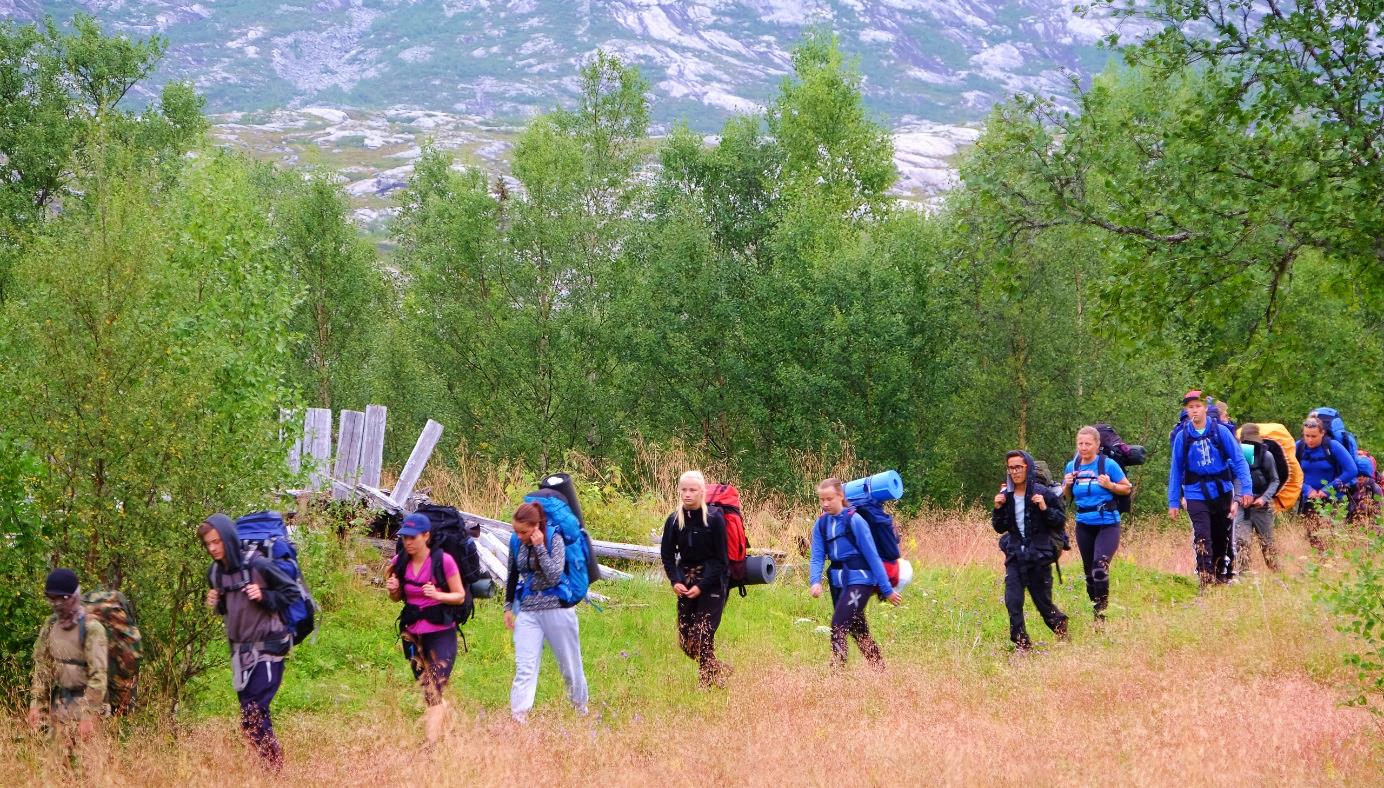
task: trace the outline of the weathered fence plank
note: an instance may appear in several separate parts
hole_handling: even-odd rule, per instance
[[[387,418],[387,408],[379,405],[367,405],[365,412],[365,421],[360,468],[360,483],[374,487],[378,487],[380,483]]]
[[[411,494],[443,432],[443,426],[430,418],[426,423],[412,452],[401,473],[399,479],[390,496],[400,507],[406,507]]]
[[[344,500],[354,496],[354,486],[359,478],[365,415],[362,411],[342,410],[340,414],[336,458],[332,474],[333,481],[341,483],[341,487],[333,483],[332,496],[334,500]]]
[[[331,442],[332,436],[332,410],[319,408],[310,408],[307,412],[304,431],[304,445],[310,458],[310,476],[309,489],[315,492],[322,489],[330,473]]]
[[[295,476],[301,471],[301,456],[304,444],[303,434],[299,433],[290,447],[287,459],[287,464],[291,474]],[[280,425],[292,422],[295,416],[295,412],[289,409],[280,409]],[[280,433],[281,440],[284,436],[282,426]]]

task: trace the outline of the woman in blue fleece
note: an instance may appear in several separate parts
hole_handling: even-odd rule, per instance
[[[1233,522],[1239,510],[1253,502],[1253,483],[1242,449],[1233,432],[1221,422],[1208,419],[1207,406],[1201,391],[1193,390],[1185,394],[1183,403],[1190,417],[1174,434],[1167,497],[1170,520],[1178,520],[1183,499],[1192,523],[1198,576],[1201,586],[1233,581],[1234,567]]]
[[[1296,443],[1296,454],[1304,476],[1298,511],[1303,517],[1308,540],[1312,547],[1320,551],[1327,546],[1320,532],[1330,529],[1330,520],[1323,515],[1331,503],[1349,494],[1358,471],[1356,460],[1340,442],[1326,434],[1326,425],[1318,418],[1312,415],[1302,423],[1302,439]]]
[[[823,513],[813,525],[810,571],[811,593],[814,598],[821,597],[824,559],[832,560],[827,572],[834,609],[831,625],[831,642],[835,665],[844,665],[847,658],[847,634],[852,636],[865,659],[873,665],[883,665],[879,647],[870,634],[864,611],[870,597],[877,592],[890,604],[899,605],[902,599],[891,585],[867,523],[846,505],[842,480],[830,478],[821,482],[816,489]]]
[[[1130,495],[1133,487],[1116,461],[1100,454],[1100,432],[1093,426],[1083,426],[1076,435],[1076,455],[1066,466],[1062,484],[1054,491],[1059,498],[1071,493],[1076,511],[1075,533],[1083,565],[1088,596],[1093,605],[1093,615],[1097,622],[1104,622],[1109,599],[1109,568],[1119,547],[1121,532],[1121,517],[1115,496]]]

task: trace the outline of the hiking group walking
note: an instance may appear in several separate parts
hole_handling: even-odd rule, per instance
[[[1234,425],[1221,404],[1194,390],[1183,396],[1180,421],[1170,434],[1169,518],[1189,514],[1197,575],[1202,587],[1235,582],[1249,567],[1251,540],[1258,539],[1266,568],[1280,566],[1274,535],[1274,512],[1292,509],[1303,516],[1312,547],[1324,548],[1334,514],[1343,509],[1348,520],[1376,516],[1381,493],[1377,466],[1331,408],[1316,409],[1304,420],[1298,441],[1280,423]],[[1144,447],[1127,445],[1109,424],[1078,429],[1074,453],[1055,482],[1042,462],[1023,449],[1006,452],[1004,481],[993,499],[991,524],[1004,557],[1003,598],[1014,648],[1024,652],[1035,646],[1023,618],[1026,595],[1059,642],[1069,640],[1069,616],[1055,604],[1053,574],[1068,549],[1067,513],[1074,510],[1075,535],[1094,623],[1103,626],[1110,605],[1111,569],[1135,489],[1124,468],[1145,462]],[[292,650],[315,632],[319,613],[302,575],[295,546],[281,515],[266,510],[234,519],[220,513],[209,515],[195,530],[210,560],[204,605],[223,621],[243,737],[269,771],[281,770],[285,757],[270,714]],[[503,622],[512,633],[515,664],[509,702],[512,719],[524,725],[534,705],[544,647],[553,654],[575,713],[586,716],[590,702],[576,608],[601,574],[570,476],[553,473],[517,507],[512,516]],[[82,592],[75,572],[59,567],[47,576],[43,590],[53,612],[35,639],[28,723],[48,730],[75,758],[105,717],[133,707],[142,646],[132,604],[116,591]],[[427,504],[401,519],[383,589],[401,608],[397,623],[402,652],[423,695],[425,740],[434,745],[448,729],[446,690],[466,641],[461,628],[474,615],[476,595],[488,595],[490,583],[467,525],[456,508]],[[733,590],[745,596],[749,545],[738,490],[691,469],[678,478],[677,507],[663,522],[659,550],[664,574],[674,597],[676,642],[695,664],[702,688],[723,687],[733,668],[716,651],[716,636]],[[830,596],[830,664],[845,665],[851,639],[869,665],[883,667],[883,650],[867,624],[866,609],[873,596],[897,606],[912,569],[901,557],[899,534],[883,502],[902,494],[902,482],[890,471],[899,491],[891,496],[860,495],[862,480],[825,479],[814,488],[820,508],[807,543],[809,593]]]

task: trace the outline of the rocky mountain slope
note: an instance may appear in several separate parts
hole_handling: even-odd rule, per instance
[[[870,106],[892,122],[965,122],[979,119],[993,102],[1015,91],[1061,91],[1064,69],[1084,74],[1105,64],[1108,55],[1094,46],[1112,22],[1073,14],[1071,0],[689,0],[211,0],[0,0],[0,17],[28,20],[50,15],[62,22],[78,11],[94,14],[111,31],[167,37],[171,49],[157,79],[189,78],[207,95],[211,112],[222,112],[319,105],[375,110],[405,106],[478,118],[517,120],[571,99],[579,64],[600,46],[640,65],[652,84],[656,123],[684,118],[703,131],[712,131],[727,113],[754,107],[770,98],[791,67],[788,53],[808,25],[825,24],[839,33],[845,50],[858,58]]]

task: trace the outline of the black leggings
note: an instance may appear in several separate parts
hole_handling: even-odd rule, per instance
[[[1098,614],[1103,613],[1107,606],[1109,593],[1109,567],[1118,548],[1121,530],[1119,525],[1096,526],[1077,524],[1076,533],[1079,551],[1082,559],[1088,595]]]
[[[680,646],[686,655],[698,662],[700,678],[704,682],[710,682],[718,673],[721,667],[715,656],[715,636],[720,624],[727,595],[724,588],[703,589],[696,598],[678,597],[677,602],[677,628]]]
[[[834,612],[831,624],[831,641],[834,660],[839,664],[844,664],[848,658],[847,635],[853,637],[866,660],[873,664],[882,664],[882,655],[878,645],[870,633],[864,610],[870,599],[876,592],[875,586],[866,585],[852,585],[843,590],[832,584],[831,593],[834,605]]]
[[[409,658],[414,677],[421,683],[427,705],[434,706],[441,702],[443,692],[449,680],[458,652],[457,628],[450,627],[446,630],[419,635],[409,634],[404,635],[404,653]]]

